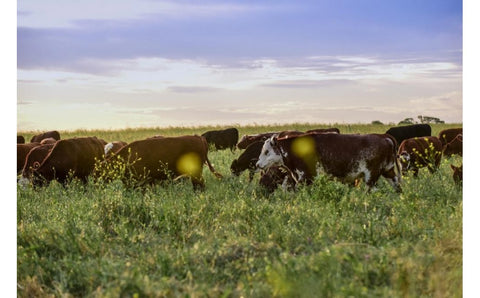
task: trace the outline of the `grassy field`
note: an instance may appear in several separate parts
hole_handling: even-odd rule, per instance
[[[422,168],[418,177],[404,176],[401,195],[397,193],[382,178],[375,192],[367,192],[364,183],[355,188],[318,176],[311,186],[302,186],[296,192],[277,190],[268,196],[258,184],[258,173],[250,184],[246,172],[238,178],[230,174],[229,165],[242,152],[209,151],[209,158],[224,178],[218,179],[204,167],[205,191],[194,191],[190,182],[183,180],[160,184],[142,189],[128,189],[119,180],[106,184],[91,180],[85,185],[75,181],[64,187],[55,182],[42,189],[17,188],[17,294],[21,297],[64,296],[79,297],[299,297],[462,297],[462,187],[454,184],[450,164],[460,165],[463,160],[459,157],[444,159],[439,170],[433,174]],[[108,141],[121,140],[128,142],[156,135],[164,136],[198,134],[223,127],[197,127],[192,128],[142,129],[60,132],[63,138],[78,136],[96,136]],[[239,127],[240,135],[283,130],[306,130],[326,125],[249,126]],[[343,133],[383,133],[389,128],[385,125],[354,125],[334,124]],[[432,124],[433,136],[445,128],[458,127],[462,124]],[[22,132],[27,140],[36,132]]]

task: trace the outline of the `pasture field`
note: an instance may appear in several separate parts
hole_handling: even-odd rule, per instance
[[[68,297],[295,297],[462,297],[462,187],[454,184],[450,164],[460,165],[463,158],[456,156],[442,160],[440,168],[434,175],[421,168],[418,178],[404,176],[401,194],[396,193],[384,179],[380,178],[377,190],[369,193],[363,183],[354,188],[319,175],[311,186],[300,186],[295,192],[278,189],[269,196],[258,184],[258,173],[250,183],[246,171],[239,178],[230,174],[230,164],[242,151],[209,151],[209,159],[224,177],[218,180],[205,166],[203,171],[206,187],[204,191],[194,191],[189,180],[162,183],[142,189],[127,188],[119,181],[104,183],[90,179],[86,185],[74,180],[65,187],[54,182],[47,187],[38,189],[17,187],[17,293],[19,297],[63,296]],[[202,133],[208,130],[226,128],[212,127],[59,132],[63,138],[78,136],[96,136],[108,141],[121,140],[128,142],[156,135],[170,136]],[[240,135],[283,130],[304,130],[329,126],[294,124],[278,126],[238,126]],[[390,126],[332,124],[343,133],[384,133]],[[445,128],[461,127],[461,124],[432,124],[432,136]],[[20,132],[29,140],[34,132]]]

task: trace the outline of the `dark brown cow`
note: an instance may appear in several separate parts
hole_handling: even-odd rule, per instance
[[[104,146],[104,150],[105,158],[107,158],[112,154],[118,151],[122,147],[127,145],[127,143],[122,141],[114,141],[109,143]]]
[[[335,133],[340,134],[340,130],[337,128],[326,128],[324,129],[315,129],[305,131],[308,133]]]
[[[402,166],[402,172],[405,173],[411,169],[416,177],[420,168],[427,167],[430,172],[435,172],[439,166],[442,154],[442,146],[440,140],[434,136],[422,137],[406,139],[400,145],[398,151],[399,160]]]
[[[396,159],[395,140],[389,135],[370,134],[366,135],[347,135],[327,133],[328,134],[306,134],[298,136],[285,138],[278,138],[274,136],[265,141],[257,164],[257,168],[266,169],[272,166],[286,166],[293,174],[297,182],[312,183],[315,176],[323,172],[339,179],[340,181],[353,184],[355,180],[363,177],[366,183],[370,188],[375,185],[380,176],[384,176],[393,186],[397,191],[401,191],[400,185],[401,177],[399,165]]]
[[[25,163],[23,167],[22,174],[22,176],[27,177],[31,177],[34,166],[36,166],[40,165],[51,150],[53,148],[54,144],[55,143],[48,143],[50,144],[45,144],[37,146],[30,150],[26,157]]]
[[[17,144],[23,144],[25,143],[25,139],[24,136],[20,135],[17,135]]]
[[[36,142],[41,142],[43,139],[50,138],[50,137],[56,140],[60,140],[60,135],[58,131],[49,131],[41,134],[35,135],[31,138],[31,143]]]
[[[31,180],[34,185],[41,185],[49,182],[53,180],[57,180],[61,183],[66,183],[71,174],[74,177],[86,182],[88,176],[92,173],[96,161],[102,159],[103,155],[103,147],[101,142],[95,137],[84,137],[82,138],[75,138],[60,140],[56,142],[51,150],[41,163],[34,165],[31,173],[24,173],[23,178]]]
[[[215,171],[208,158],[208,145],[205,137],[196,136],[188,136],[157,138],[153,138],[135,141],[123,147],[118,151],[106,160],[106,163],[114,163],[116,159],[127,164],[127,173],[125,173],[123,178],[130,178],[141,183],[152,183],[156,181],[165,180],[181,176],[185,176],[190,178],[195,189],[204,189],[204,181],[202,175],[203,163],[207,164],[211,172],[220,177],[222,176]]]
[[[459,134],[450,142],[446,144],[443,148],[443,155],[448,157],[456,154],[460,156],[463,156],[463,135]]]
[[[278,186],[282,186],[283,189],[294,189],[295,183],[296,183],[290,171],[286,167],[278,166],[271,166],[263,173],[259,181],[259,183],[263,188],[267,190],[268,193],[272,193]]]
[[[264,133],[253,135],[244,135],[240,140],[237,145],[237,148],[241,149],[245,149],[251,144],[258,141],[262,141],[262,142],[269,138],[275,134],[278,134],[278,132],[267,132],[269,133]]]
[[[27,143],[25,144],[17,144],[17,175],[21,173],[25,163],[26,158],[31,149],[40,145],[39,143]]]
[[[455,183],[461,185],[463,180],[463,164],[458,167],[457,167],[452,164],[451,163],[451,168],[453,171],[453,179]]]
[[[440,132],[438,137],[442,144],[442,146],[444,146],[452,141],[457,135],[462,134],[463,134],[463,128],[450,128],[452,129],[447,129],[443,130]]]
[[[230,167],[231,171],[234,175],[238,176],[244,171],[248,169],[249,171],[249,180],[251,181],[253,177],[256,170],[256,163],[257,161],[264,143],[263,141],[257,141],[257,142],[250,144],[241,155],[237,159],[233,160]]]
[[[218,150],[226,149],[230,148],[232,151],[236,149],[236,145],[238,141],[238,130],[235,128],[229,128],[222,130],[217,130],[207,131],[201,135],[206,139],[208,144],[214,146]]]

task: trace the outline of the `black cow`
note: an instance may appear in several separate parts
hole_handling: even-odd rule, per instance
[[[431,126],[428,124],[412,124],[414,125],[401,126],[393,127],[387,130],[386,133],[394,137],[397,142],[397,146],[401,144],[403,140],[416,137],[431,136]]]
[[[207,131],[201,135],[207,140],[208,145],[214,145],[215,149],[220,150],[230,148],[231,151],[235,150],[238,139],[239,134],[237,128],[228,128],[224,130],[217,130]]]

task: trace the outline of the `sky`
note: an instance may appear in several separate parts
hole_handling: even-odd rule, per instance
[[[434,116],[449,123],[462,123],[462,0],[391,0],[284,1],[274,0],[257,1],[117,0],[60,0],[18,0],[17,5],[17,131],[35,130],[116,129],[146,127],[304,123],[370,123],[375,120],[394,124],[408,117],[416,119],[418,115]]]

